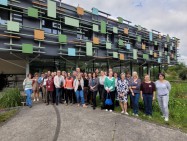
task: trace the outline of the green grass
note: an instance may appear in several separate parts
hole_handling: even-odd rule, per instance
[[[182,130],[182,131],[187,133],[187,83],[179,82],[171,83],[172,87],[172,89],[170,93],[169,106],[169,122],[165,122],[163,118],[162,119],[161,114],[159,106],[157,100],[153,102],[153,115],[151,119],[149,117],[145,116],[143,116],[144,114],[144,107],[143,102],[140,98],[139,103],[139,118],[143,120],[155,123],[166,126],[171,127],[173,127]],[[121,108],[119,107],[115,107],[115,112],[121,112]],[[128,108],[128,112],[131,117],[132,115],[132,109],[130,108]],[[97,104],[99,108],[100,106],[100,101],[98,96],[97,98]]]
[[[14,115],[16,114],[17,110],[18,109],[14,109],[14,110],[7,111],[2,113],[1,115],[0,113],[0,124],[6,121]]]

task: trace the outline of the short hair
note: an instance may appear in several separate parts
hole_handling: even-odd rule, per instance
[[[120,76],[125,75],[126,77],[126,74],[122,72],[120,75]]]
[[[159,73],[158,75],[158,79],[160,75],[164,77],[165,80],[165,74],[163,73]]]

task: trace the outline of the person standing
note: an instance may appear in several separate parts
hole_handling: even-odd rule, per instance
[[[124,113],[127,115],[129,115],[127,111],[127,103],[128,99],[127,97],[129,89],[128,84],[128,82],[125,78],[125,73],[121,73],[121,78],[122,79],[118,80],[117,85],[117,89],[118,97],[122,111],[121,113],[123,114]]]
[[[45,74],[42,72],[41,76],[38,78],[39,89],[39,93],[41,93],[42,99],[44,102],[45,100],[45,98],[42,87]]]
[[[41,85],[43,96],[44,103],[48,102],[47,101],[47,93],[46,86],[46,82],[48,79],[46,74],[43,79],[42,85]]]
[[[99,95],[102,103],[104,106],[104,95],[105,91],[104,86],[104,82],[106,78],[106,76],[104,72],[102,71],[100,72],[101,74],[99,78]],[[105,107],[101,106],[101,110],[102,109]]]
[[[118,73],[116,72],[114,73],[115,83],[115,106],[118,107],[119,106],[119,102],[117,89],[117,85],[118,81],[120,78],[118,77]]]
[[[105,96],[105,101],[107,97],[110,97],[112,101],[112,105],[108,106],[110,105],[105,105],[106,109],[106,111],[108,111],[112,112],[114,110],[114,106],[115,102],[114,104],[115,100],[115,80],[113,76],[113,72],[111,71],[110,70],[109,74],[108,78],[107,76],[104,82],[104,87],[106,91]]]
[[[80,100],[81,98],[81,103],[83,107],[87,107],[85,104],[83,90],[84,86],[84,82],[83,77],[82,79],[80,72],[77,76],[77,78],[75,79],[73,84],[75,93],[76,93],[76,95],[78,106],[80,106]]]
[[[39,88],[38,77],[38,73],[35,73],[33,80],[33,84],[32,84],[34,95],[34,100],[33,101],[35,102],[37,98],[37,101],[39,101]]]
[[[89,82],[88,76],[86,72],[85,72],[83,76],[85,77],[83,77],[84,81],[84,98],[86,103],[88,104],[89,103],[88,96]]]
[[[61,71],[57,71],[57,74],[54,78],[54,82],[56,90],[56,104],[57,106],[60,101],[61,103],[60,96],[62,90],[62,86],[64,83],[64,78],[65,77],[61,76]]]
[[[71,78],[71,73],[67,73],[67,76],[65,80],[64,89],[67,91],[65,93],[66,105],[68,105],[68,100],[71,101],[69,102],[73,104],[73,81],[74,81],[72,76]]]
[[[89,84],[90,90],[92,97],[93,108],[95,111],[96,106],[97,108],[96,102],[96,98],[98,90],[99,81],[97,77],[96,78],[96,73],[94,73],[96,72],[92,73],[92,78],[89,80]]]
[[[49,76],[46,82],[47,96],[47,104],[45,105],[49,105],[49,99],[51,96],[51,103],[54,104],[53,100],[54,101],[53,97],[54,99],[53,95],[54,87],[54,82],[52,76]]]
[[[147,73],[144,77],[144,79],[145,81],[141,83],[140,90],[140,95],[142,100],[144,101],[145,115],[149,116],[151,119],[152,115],[152,101],[155,100],[155,93],[156,89],[155,87],[155,83],[154,83],[150,81],[150,77]]]
[[[168,121],[169,121],[169,112],[168,107],[169,97],[169,93],[171,89],[171,85],[170,85],[169,81],[165,80],[165,75],[162,73],[160,73],[159,76],[159,81],[158,79],[155,83],[157,92],[157,99],[161,110],[163,115],[162,117],[166,118],[163,120]]]
[[[132,78],[133,76],[133,78],[130,84],[131,98],[132,96],[133,106],[133,115],[138,116],[139,116],[138,113],[139,108],[139,104],[140,90],[141,81],[138,77],[138,76],[137,72],[133,72]]]
[[[32,101],[31,96],[33,91],[32,90],[32,86],[33,80],[31,78],[31,74],[28,74],[26,79],[24,80],[23,84],[24,90],[26,94],[27,98],[26,99],[26,105],[30,107],[31,109],[32,105]]]
[[[130,89],[130,84],[132,80],[132,78],[130,72],[127,72],[126,75],[126,80],[128,81],[128,85]],[[132,100],[131,91],[129,89],[128,96],[130,99],[130,104],[128,103],[127,102],[128,106],[129,107],[132,109],[133,109],[133,104]]]

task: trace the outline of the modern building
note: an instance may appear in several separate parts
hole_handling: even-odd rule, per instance
[[[30,70],[32,73],[44,70],[54,70],[59,69],[68,71],[73,69],[78,66],[84,71],[91,71],[97,68],[106,70],[110,67],[114,68],[118,72],[130,70],[129,71],[137,70],[141,76],[145,72],[150,73],[151,68],[158,67],[160,72],[164,65],[165,66],[177,64],[177,52],[179,44],[179,39],[165,35],[161,35],[159,31],[153,30],[149,31],[140,25],[133,25],[131,22],[120,17],[113,19],[110,14],[106,13],[99,9],[93,7],[91,10],[87,10],[80,6],[76,7],[58,1],[48,0],[0,0],[0,73],[9,74],[24,74]]]

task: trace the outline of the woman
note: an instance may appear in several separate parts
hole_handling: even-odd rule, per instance
[[[32,107],[32,103],[31,96],[33,91],[32,90],[32,84],[33,80],[31,78],[31,74],[28,74],[26,79],[24,80],[23,85],[27,98],[26,99],[26,105],[30,107],[31,108]]]
[[[81,103],[84,108],[88,107],[85,105],[84,96],[83,92],[84,84],[83,77],[82,79],[80,72],[77,76],[77,78],[75,79],[73,84],[75,93],[76,93],[76,95],[78,106],[80,106],[80,100],[81,98]]]
[[[108,106],[110,105],[105,105],[106,109],[106,111],[108,111],[113,112],[111,111],[115,109],[114,108],[115,94],[115,80],[113,76],[113,72],[111,71],[110,70],[109,74],[108,78],[107,76],[104,82],[104,87],[106,91],[105,96],[105,101],[107,97],[110,97],[112,101],[112,105]]]
[[[121,113],[123,114],[124,113],[127,115],[129,115],[127,111],[127,100],[128,102],[127,96],[129,89],[127,80],[125,78],[125,73],[122,73],[121,76],[121,80],[118,81],[117,85],[117,89],[118,97],[122,111]]]
[[[157,92],[157,96],[158,102],[164,118],[165,118],[165,121],[169,121],[169,114],[168,105],[169,97],[169,93],[171,89],[171,87],[170,83],[166,80],[165,79],[165,75],[162,73],[160,73],[159,76],[159,81],[158,79],[155,83]]]
[[[44,99],[44,103],[48,102],[47,101],[47,95],[46,86],[46,82],[48,79],[46,73],[43,79],[42,86],[42,90]]]
[[[38,78],[38,73],[35,73],[33,80],[33,84],[32,84],[34,95],[34,101],[36,101],[36,98],[38,102],[39,100],[39,87],[38,80],[39,76]]]
[[[87,73],[85,72],[83,76],[84,76],[83,80],[84,78],[84,96],[86,103],[89,103],[88,97],[88,93],[89,89],[88,91],[89,87],[89,81]]]
[[[72,105],[73,103],[73,77],[71,77],[71,73],[67,73],[67,76],[65,80],[64,88],[66,91],[65,90],[65,95],[66,105],[68,105],[68,99]]]
[[[92,74],[90,73],[88,73],[88,94],[87,98],[88,104],[91,104],[92,106],[92,97],[89,86],[89,81],[92,77]]]
[[[144,77],[144,79],[145,81],[141,83],[140,90],[141,99],[144,101],[145,115],[149,116],[151,119],[152,115],[152,102],[155,98],[155,89],[156,91],[155,85],[154,83],[150,81],[150,78],[148,74],[147,73]]]
[[[96,78],[96,73],[94,73],[96,72],[92,73],[92,77],[89,81],[89,84],[90,90],[92,97],[93,109],[94,111],[97,105],[96,104],[96,98],[98,89],[99,81],[97,77]]]
[[[49,76],[46,82],[47,96],[47,105],[49,105],[49,98],[50,96],[52,98],[51,102],[53,106],[54,104],[53,100],[54,101],[53,97],[54,99],[53,95],[54,87],[54,82],[52,76]]]
[[[131,95],[133,103],[133,115],[138,116],[139,116],[138,114],[139,104],[140,90],[141,81],[138,77],[138,76],[137,72],[133,72],[132,77],[132,79],[130,83],[130,87]]]
[[[105,91],[104,87],[104,83],[106,76],[104,72],[102,70],[100,73],[101,76],[99,78],[99,95],[102,102],[104,102],[104,95]],[[103,109],[103,106],[100,108]]]

